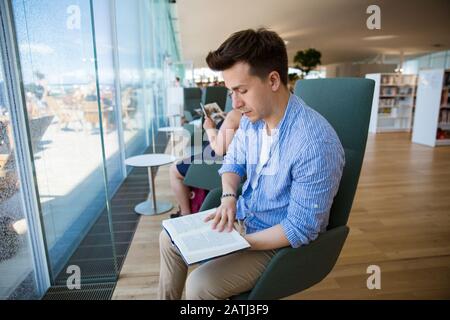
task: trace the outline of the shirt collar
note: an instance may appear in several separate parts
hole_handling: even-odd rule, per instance
[[[276,129],[281,130],[287,125],[285,124],[290,122],[289,121],[293,112],[293,106],[295,97],[294,96],[291,92],[288,101],[287,107],[286,107],[284,115],[282,119],[278,124],[276,128]]]
[[[295,97],[296,96],[291,93],[290,94],[287,106],[284,113],[283,117],[276,127],[277,131],[278,132],[284,128],[286,124],[284,123],[288,123],[290,118],[293,111],[293,106]],[[265,129],[265,122],[262,120],[260,120],[255,123],[252,124],[253,128],[257,130],[264,129]]]

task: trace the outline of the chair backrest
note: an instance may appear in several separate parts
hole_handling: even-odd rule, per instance
[[[185,110],[183,113],[186,120],[186,121],[191,122],[193,120],[193,116],[192,116],[191,112]]]
[[[221,178],[217,171],[221,168],[221,164],[215,163],[211,164],[205,163],[198,164],[191,164],[188,170],[184,179],[184,184],[191,187],[202,188],[200,189],[210,190],[218,188],[221,186]]]
[[[374,87],[374,80],[359,78],[335,78],[328,79],[300,80],[296,82],[294,93],[302,99],[305,103],[318,112],[333,126],[345,150],[345,165],[338,192],[334,199],[330,214],[328,230],[339,226],[346,225],[352,205],[358,182],[364,156],[368,132]]]
[[[190,138],[189,146],[191,149],[191,153],[194,146],[195,142],[195,126],[192,124],[184,124],[183,127],[189,134]]]
[[[232,98],[227,95],[227,98],[225,108],[225,112],[227,113],[233,109],[232,102]]]
[[[212,87],[206,87],[205,91],[204,100],[204,104],[206,104],[216,102],[222,110],[223,112],[225,109],[227,98],[227,88],[225,87],[218,86],[214,86]]]
[[[200,103],[202,100],[202,92],[200,88],[184,88],[184,110],[187,111],[191,112],[191,114],[195,114],[194,110],[200,108]]]

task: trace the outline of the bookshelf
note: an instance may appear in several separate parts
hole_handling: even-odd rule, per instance
[[[414,128],[412,138],[412,142],[427,145],[432,147],[450,145],[450,70],[438,69],[424,70],[419,72],[416,109],[414,120]]]
[[[366,78],[375,80],[375,85],[369,131],[373,133],[382,132],[411,131],[416,90],[416,84],[417,76],[413,74],[407,75],[392,73],[377,73],[375,74],[366,74]]]

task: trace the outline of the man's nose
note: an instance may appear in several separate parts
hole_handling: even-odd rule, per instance
[[[239,98],[236,96],[234,96],[233,99],[233,106],[235,109],[239,109],[243,107],[244,106],[244,102]]]

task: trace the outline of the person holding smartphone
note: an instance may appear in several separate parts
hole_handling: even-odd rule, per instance
[[[227,113],[225,119],[217,124],[207,115],[203,105],[201,105],[203,111],[205,115],[203,126],[208,138],[208,142],[203,147],[203,149],[210,147],[213,152],[212,157],[225,155],[227,149],[230,144],[239,125],[242,115],[242,113],[234,109]],[[190,156],[190,161],[181,161],[172,165],[170,169],[170,182],[171,188],[179,205],[179,212],[170,215],[172,219],[183,215],[191,214],[190,199],[190,188],[184,184],[183,180],[191,164],[194,160],[194,156]]]

